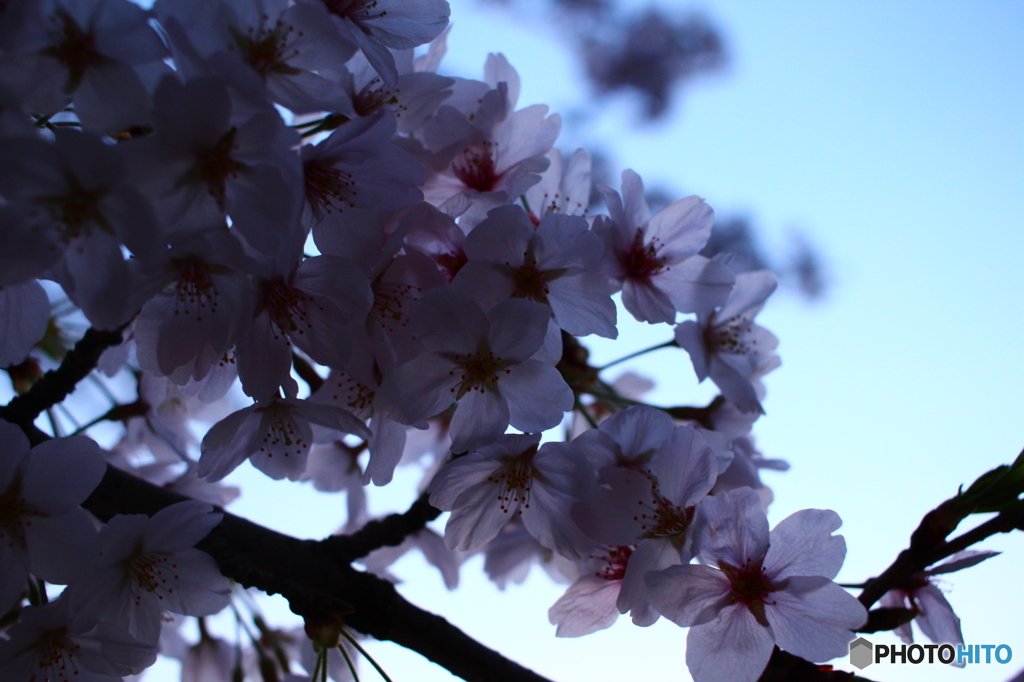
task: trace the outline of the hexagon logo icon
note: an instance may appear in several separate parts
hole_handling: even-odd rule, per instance
[[[851,664],[859,669],[865,668],[873,663],[873,647],[872,643],[863,637],[859,637],[850,643],[850,660]]]

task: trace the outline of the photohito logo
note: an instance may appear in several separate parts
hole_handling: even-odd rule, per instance
[[[874,644],[862,636],[850,642],[850,661],[853,666],[862,670],[873,663],[887,662],[891,664],[956,664],[960,665],[981,664],[1008,664],[1012,658],[1012,648],[1006,644],[976,644],[972,645],[932,644],[906,644],[894,645]]]

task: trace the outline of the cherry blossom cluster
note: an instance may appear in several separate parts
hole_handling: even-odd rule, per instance
[[[440,75],[450,8],[443,0],[159,0],[148,11],[126,0],[8,0],[0,8],[0,365],[24,372],[52,360],[66,319],[124,335],[99,363],[109,381],[132,382],[136,397],[95,419],[124,425],[106,449],[51,422],[51,439],[32,448],[19,427],[0,421],[0,612],[19,613],[0,644],[3,679],[110,680],[142,671],[161,650],[184,658],[184,679],[230,679],[242,669],[235,648],[205,633],[192,648],[171,646],[182,616],[209,616],[231,603],[231,588],[210,556],[193,547],[216,527],[238,490],[219,482],[247,461],[268,476],[347,493],[349,533],[368,521],[366,491],[388,484],[401,463],[420,463],[430,504],[449,513],[443,538],[427,527],[360,560],[381,575],[402,552],[417,545],[454,588],[462,560],[482,551],[490,578],[504,586],[538,562],[570,586],[548,614],[559,636],[581,636],[609,626],[623,613],[644,627],[663,616],[688,629],[687,665],[697,682],[757,680],[776,647],[816,663],[841,656],[868,614],[860,602],[833,582],[846,554],[838,514],[822,510],[801,510],[769,530],[760,468],[786,468],[755,450],[750,429],[762,412],[763,376],[779,365],[774,335],[753,321],[777,285],[769,271],[734,273],[728,256],[702,256],[714,224],[714,211],[696,195],[673,202],[651,215],[639,174],[627,169],[618,188],[597,186],[607,213],[591,209],[591,156],[583,149],[564,155],[556,147],[562,121],[544,105],[519,106],[520,77],[501,54],[488,56],[481,81]],[[722,395],[707,407],[654,407],[640,400],[649,385],[632,374],[607,383],[588,361],[580,336],[617,337],[617,315],[622,311],[671,335],[670,352],[686,351],[698,381],[710,377]],[[193,498],[153,515],[116,515],[103,525],[80,507],[104,477],[105,463]],[[307,676],[346,679],[348,667],[308,643],[291,654]],[[925,633],[951,638],[950,620],[929,610]],[[891,598],[936,602],[924,575],[920,592]]]

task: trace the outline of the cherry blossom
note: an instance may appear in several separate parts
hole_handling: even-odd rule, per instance
[[[413,327],[427,351],[388,374],[377,395],[377,407],[396,420],[413,426],[458,402],[451,424],[452,449],[459,453],[491,442],[510,425],[524,431],[539,432],[557,425],[573,403],[572,392],[554,367],[530,358],[543,344],[550,314],[547,308],[531,301],[511,298],[495,306],[486,313],[470,300],[447,290],[439,289],[426,292],[411,312]]]
[[[135,640],[122,626],[100,621],[94,616],[74,608],[65,596],[45,605],[27,607],[20,616],[19,622],[10,629],[8,639],[0,640],[0,672],[9,680],[41,680],[57,682],[119,682],[125,676],[139,673],[156,661],[157,647]]]
[[[140,642],[155,645],[160,635],[162,610],[184,615],[203,616],[217,613],[229,603],[230,586],[208,554],[193,547],[221,522],[222,514],[212,512],[210,505],[193,500],[168,506],[151,517],[143,515],[116,515],[100,533],[101,556],[77,577],[66,592],[76,612],[120,623]]]
[[[53,115],[71,99],[83,124],[101,133],[112,133],[148,122],[148,95],[137,68],[152,67],[168,54],[158,35],[148,23],[148,14],[135,4],[124,0],[53,0],[45,3],[24,3],[37,6],[28,11],[6,13],[22,20],[17,27],[7,27],[11,40],[5,40],[5,52],[0,61],[0,80],[18,94],[26,111],[42,115]]]
[[[198,475],[212,481],[221,480],[248,458],[262,472],[275,479],[300,480],[305,471],[307,457],[314,440],[313,425],[317,424],[326,428],[331,435],[353,433],[365,437],[370,436],[365,426],[348,411],[335,406],[294,399],[273,398],[235,412],[213,426],[203,440]]]
[[[916,614],[913,621],[928,639],[939,644],[963,644],[964,640],[959,619],[933,577],[965,569],[999,554],[993,551],[966,550],[953,555],[947,560],[927,570],[916,573],[910,579],[910,584],[886,593],[879,602],[881,607],[906,608],[913,610]],[[894,633],[908,644],[913,642],[912,624],[908,622],[895,628]]]
[[[853,638],[853,630],[866,622],[866,609],[851,595],[832,582],[846,555],[844,538],[830,534],[842,523],[836,513],[828,510],[802,510],[781,521],[770,534],[759,496],[747,487],[709,497],[701,507],[702,518],[700,545],[702,559],[717,566],[681,565],[650,573],[645,578],[656,609],[678,625],[688,628],[686,663],[696,682],[741,682],[757,680],[768,661],[774,645],[810,661],[823,661],[848,654],[848,644]]]
[[[522,298],[550,306],[556,325],[573,335],[594,334],[610,338],[617,336],[615,306],[610,296],[611,290],[598,268],[604,247],[582,218],[560,215],[548,215],[535,226],[523,210],[515,206],[505,206],[491,210],[487,218],[469,233],[464,247],[469,262],[460,270],[453,284],[458,289],[489,307],[509,297]]]
[[[88,516],[79,506],[96,488],[103,476],[105,467],[99,448],[91,439],[82,436],[46,441],[30,449],[28,440],[18,427],[0,419],[0,441],[3,451],[0,461],[0,565],[5,566],[0,582],[0,610],[5,610],[15,604],[26,587],[29,574],[54,583],[67,584],[74,579],[82,563],[95,553],[95,533]]]
[[[769,271],[759,271],[737,275],[735,286],[722,307],[708,314],[699,315],[697,322],[686,321],[676,327],[675,341],[688,352],[699,380],[711,377],[726,398],[743,412],[764,412],[760,402],[760,377],[779,366],[782,362],[773,351],[779,342],[769,331],[753,323],[753,319],[763,307],[767,298],[776,288],[777,280]]]
[[[575,489],[587,479],[588,474],[578,453],[570,443],[548,443],[538,447],[540,436],[536,435],[504,435],[492,445],[481,448],[450,463],[435,476],[429,488],[431,503],[441,509],[453,511],[445,530],[445,542],[450,549],[473,551],[491,541],[512,516],[519,516],[527,530],[544,546],[572,558],[579,558],[592,544],[569,518],[568,512],[574,500]]]
[[[699,197],[691,196],[674,202],[651,217],[644,195],[642,180],[633,170],[625,170],[622,175],[622,195],[607,187],[599,187],[610,214],[595,219],[594,230],[606,243],[606,266],[610,279],[622,288],[622,303],[639,320],[651,323],[663,322],[674,323],[677,312],[707,312],[723,302],[733,282],[733,275],[721,262],[698,255],[708,240],[714,220],[713,210]]]

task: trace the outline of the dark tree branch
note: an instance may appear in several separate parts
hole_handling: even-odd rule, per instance
[[[348,535],[340,535],[328,537],[320,542],[323,551],[335,561],[344,564],[348,564],[382,547],[399,545],[409,536],[425,527],[428,522],[437,518],[442,511],[430,505],[427,494],[422,494],[405,513],[393,514],[379,520],[371,521],[358,531]]]
[[[422,610],[405,600],[388,581],[352,568],[347,562],[379,547],[399,543],[411,532],[415,532],[440,513],[422,497],[404,514],[397,514],[369,525],[352,537],[332,542],[301,540],[284,535],[226,512],[220,524],[197,546],[215,559],[222,573],[242,585],[285,597],[296,614],[316,623],[338,615],[354,629],[381,640],[389,640],[417,652],[466,680],[484,682],[547,682],[546,679],[491,650],[439,616]],[[0,409],[0,418],[19,425],[34,445],[51,438],[32,424],[39,413],[63,400],[95,367],[104,350],[122,341],[121,331],[103,332],[90,329],[56,370],[47,373],[28,392]],[[169,505],[189,499],[108,465],[104,479],[82,506],[104,521],[118,514],[153,514]]]
[[[912,585],[913,576],[939,561],[967,548],[997,533],[1011,532],[1024,526],[1024,505],[1016,505],[947,543],[946,539],[964,518],[978,510],[962,493],[945,501],[925,515],[918,527],[912,534],[910,544],[881,575],[866,581],[863,591],[858,599],[868,609],[890,590]]]
[[[46,373],[32,387],[28,392],[11,400],[9,404],[0,408],[0,418],[10,422],[22,425],[31,424],[40,413],[62,401],[73,391],[78,382],[85,378],[95,368],[100,357],[106,349],[122,342],[122,329],[110,331],[101,331],[91,327],[66,356],[59,367]]]
[[[765,670],[759,678],[757,682],[873,682],[867,678],[860,677],[851,672],[831,670],[831,666],[812,663],[781,650],[776,646]]]
[[[544,678],[504,657],[473,639],[441,617],[423,610],[405,600],[389,582],[336,561],[321,542],[291,538],[224,511],[224,519],[197,547],[213,556],[223,574],[245,586],[284,596],[295,613],[317,623],[338,615],[352,628],[381,640],[389,640],[415,651],[466,680],[484,682],[546,682]],[[119,513],[143,513],[151,515],[165,507],[188,498],[148,483],[110,466],[101,484],[83,506],[104,521]]]

